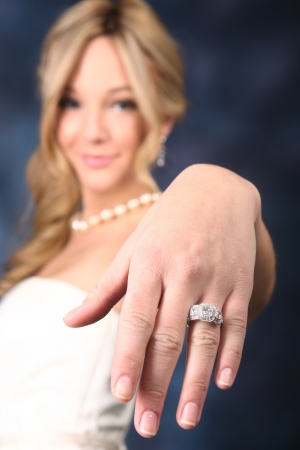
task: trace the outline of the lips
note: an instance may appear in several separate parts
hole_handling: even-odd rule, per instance
[[[112,163],[116,158],[116,156],[102,155],[82,155],[82,158],[85,163],[90,167],[96,167],[94,168],[104,167]]]

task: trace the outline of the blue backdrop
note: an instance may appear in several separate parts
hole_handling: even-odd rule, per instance
[[[178,173],[188,165],[201,162],[218,164],[235,171],[255,183],[261,192],[263,203],[263,216],[273,238],[278,260],[278,278],[276,291],[268,308],[248,329],[243,359],[235,385],[228,391],[219,391],[212,382],[200,425],[194,431],[183,431],[175,423],[175,413],[183,375],[184,354],[179,362],[168,395],[159,433],[154,439],[146,440],[137,435],[133,428],[129,432],[128,441],[129,449],[179,450],[186,448],[208,450],[290,450],[300,448],[299,368],[300,346],[299,264],[300,104],[300,62],[300,3],[294,0],[149,0],[181,45],[187,68],[187,89],[190,107],[186,120],[174,132],[168,142],[167,166],[154,174],[162,188],[166,187]],[[39,57],[40,45],[47,30],[59,13],[74,2],[70,0],[0,0],[0,258],[2,263],[21,239],[14,224],[24,210],[28,197],[25,186],[24,173],[26,162],[37,143],[39,108],[35,72]]]

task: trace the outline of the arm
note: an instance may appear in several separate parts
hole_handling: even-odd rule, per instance
[[[256,257],[254,275],[254,283],[253,290],[249,305],[248,318],[249,322],[253,320],[264,308],[267,304],[273,291],[275,283],[275,254],[270,236],[263,222],[260,214],[259,214],[255,224],[256,240]]]

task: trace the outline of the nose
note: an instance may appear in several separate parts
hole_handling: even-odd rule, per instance
[[[91,143],[99,143],[104,141],[108,139],[109,135],[107,127],[105,123],[105,118],[98,107],[94,107],[86,110],[83,118],[82,125],[82,132],[83,138]]]

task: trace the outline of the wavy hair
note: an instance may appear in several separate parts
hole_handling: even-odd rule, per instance
[[[151,8],[143,0],[121,0],[114,2],[107,0],[85,0],[76,4],[61,15],[49,32],[43,44],[41,62],[38,70],[42,107],[40,127],[40,145],[30,158],[27,168],[27,179],[35,206],[31,237],[17,250],[5,264],[5,273],[0,283],[0,296],[24,278],[34,275],[56,254],[64,247],[70,236],[70,219],[81,203],[80,186],[76,175],[67,161],[56,140],[56,126],[59,104],[65,88],[87,44],[96,37],[108,34],[115,42],[131,82],[141,112],[150,126],[150,130],[137,153],[135,164],[136,175],[143,182],[153,189],[156,185],[150,173],[150,169],[159,151],[159,138],[163,121],[168,117],[178,122],[186,111],[183,78],[184,71],[177,45]]]

